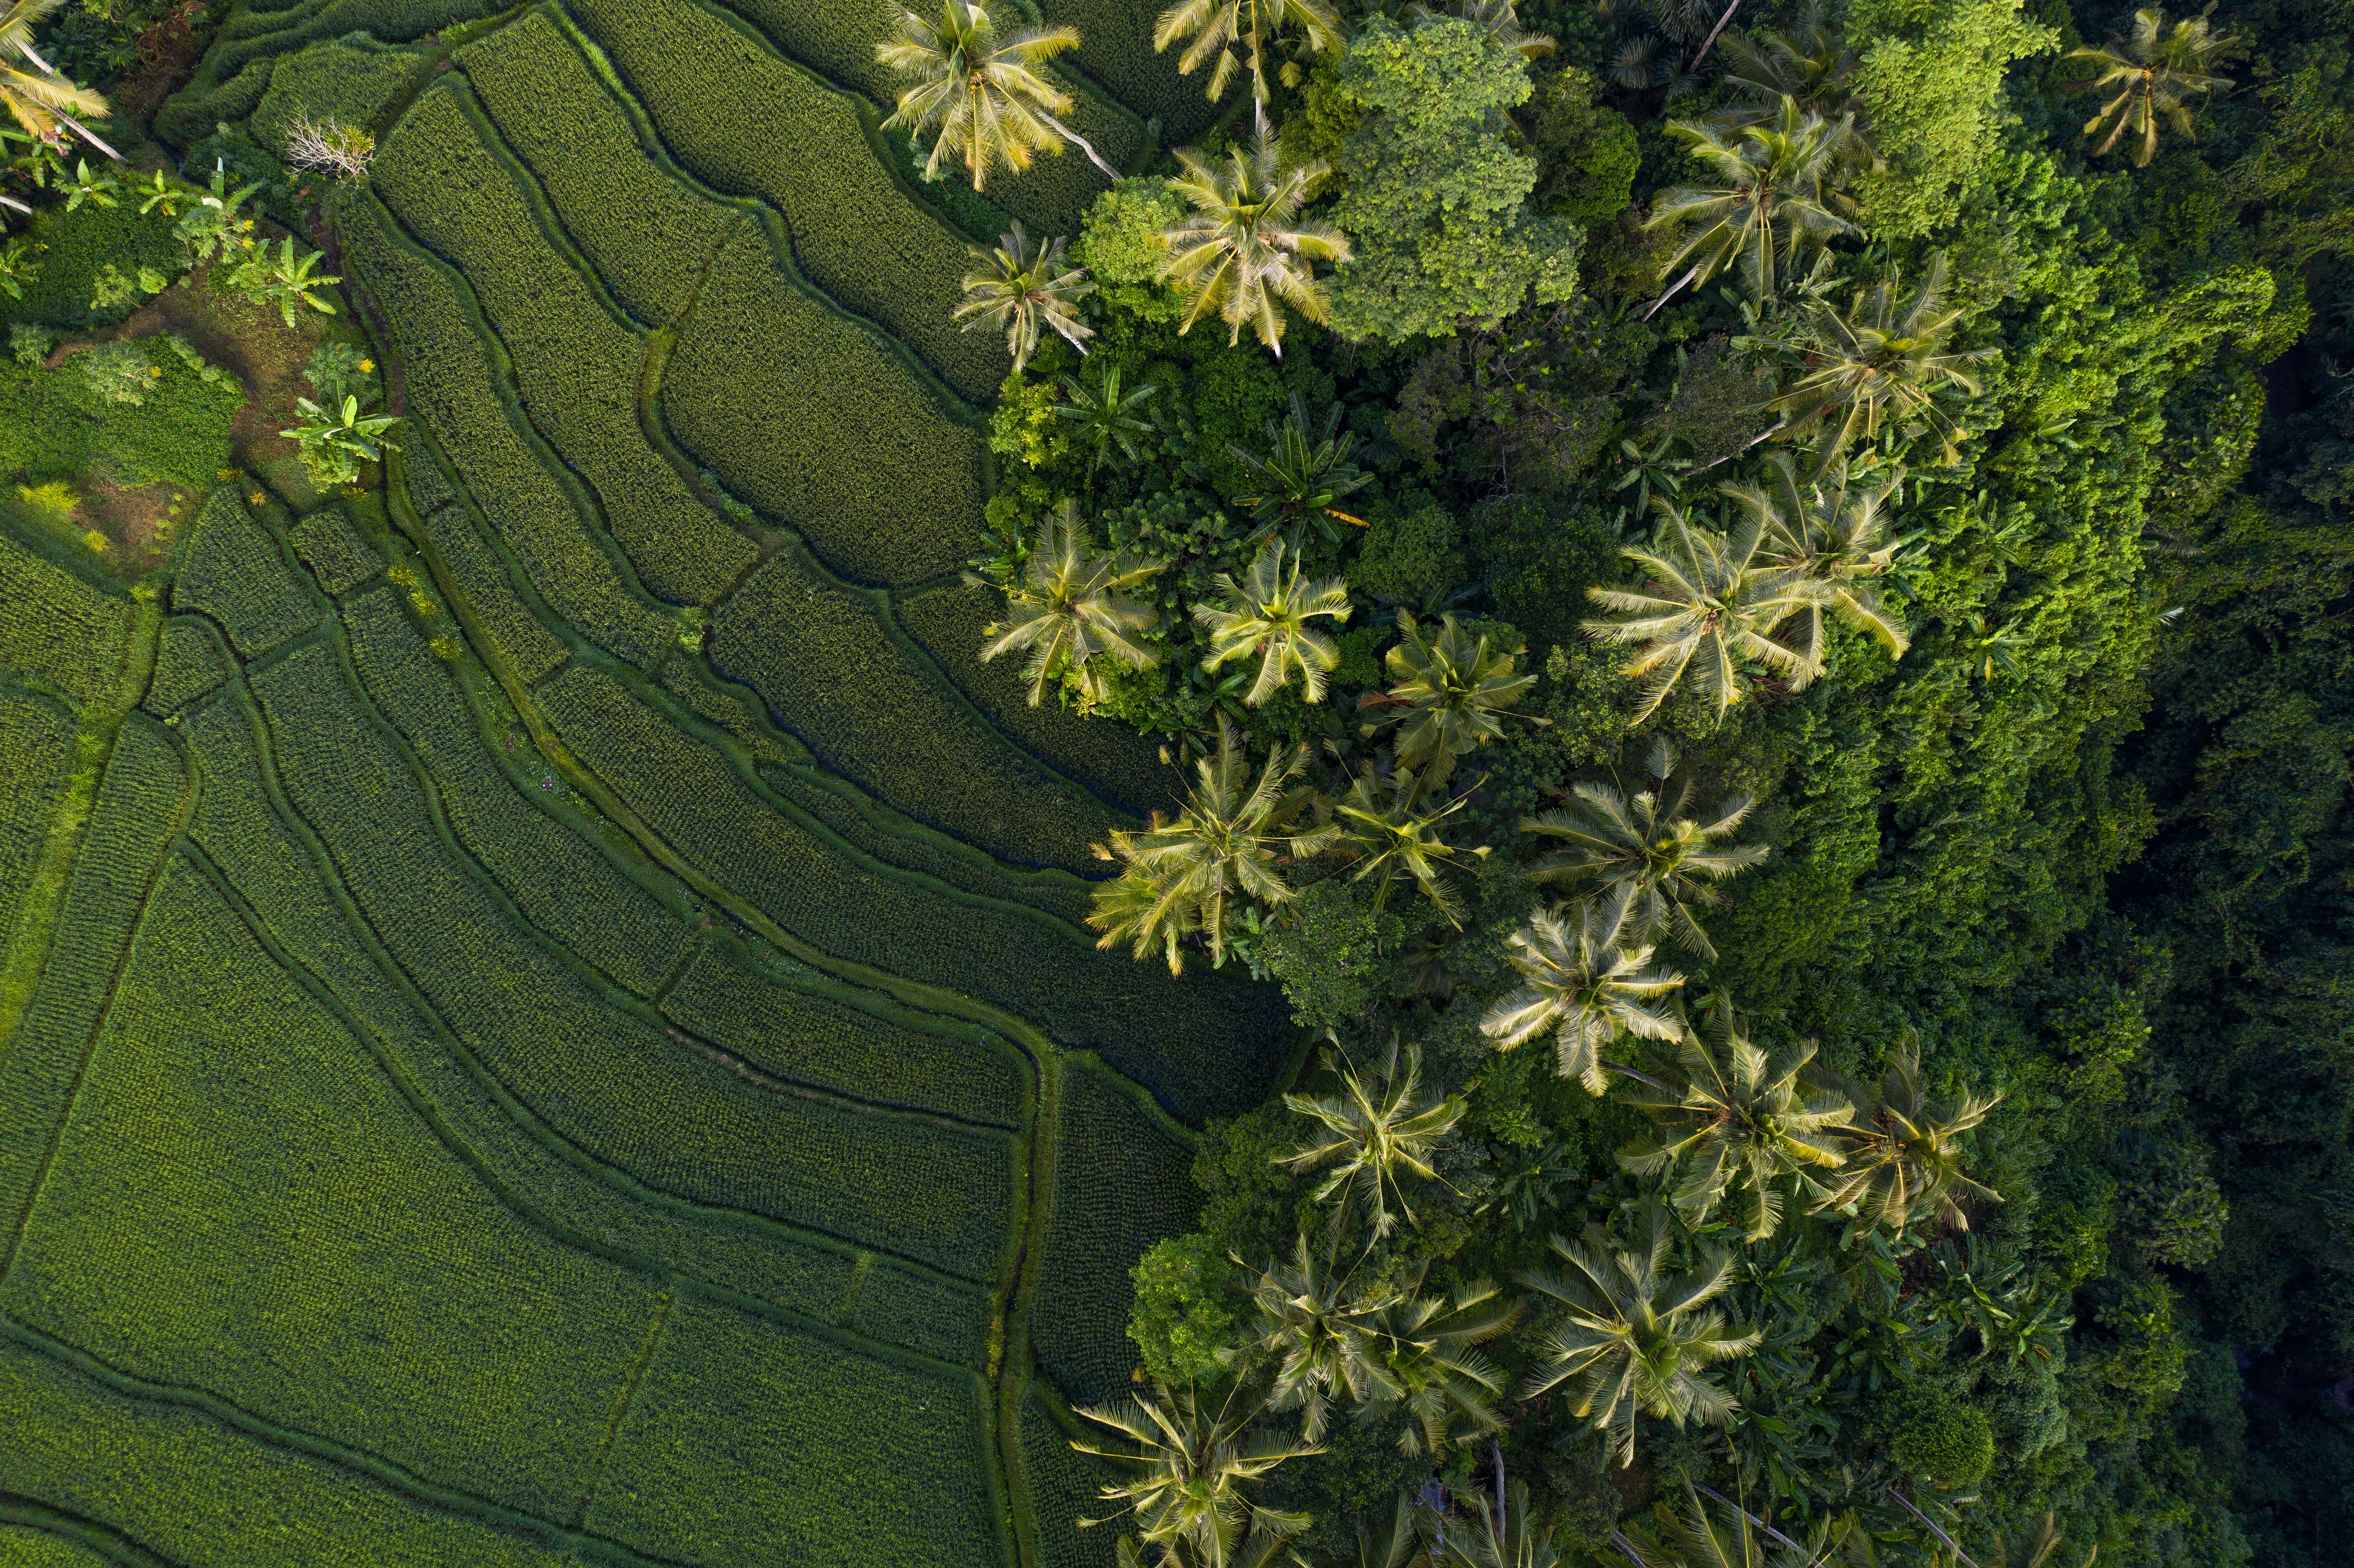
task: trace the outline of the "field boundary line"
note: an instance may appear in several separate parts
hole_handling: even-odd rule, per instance
[[[590,1466],[588,1481],[571,1518],[569,1526],[577,1531],[584,1527],[611,1451],[645,1373],[652,1361],[679,1294],[675,1286],[660,1296],[640,1351],[624,1382]]]
[[[180,1568],[179,1563],[133,1539],[119,1529],[29,1496],[0,1489],[0,1523],[37,1530],[78,1543],[125,1568]]]

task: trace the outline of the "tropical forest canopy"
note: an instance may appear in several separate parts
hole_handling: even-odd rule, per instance
[[[0,239],[3,720],[18,735],[0,918],[0,1340],[37,1457],[0,1467],[0,1525],[133,1561],[243,1562],[172,1442],[311,1532],[281,1560],[465,1560],[1097,1565],[2317,1564],[2354,1552],[2354,1000],[2349,508],[2354,10],[2248,0],[2194,12],[2037,0],[1230,0],[775,4],[775,0],[16,0],[0,13],[12,236]],[[384,1191],[281,1174],[333,1139]],[[207,1284],[182,1299],[157,1251],[185,1231]],[[101,1201],[133,1162],[176,1172],[133,1203]],[[394,1548],[361,1544],[354,1487]]]

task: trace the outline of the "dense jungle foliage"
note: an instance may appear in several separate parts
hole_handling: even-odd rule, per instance
[[[1145,962],[1244,964],[1278,980],[1323,1049],[1299,1092],[1214,1128],[1195,1168],[1204,1221],[1145,1257],[1130,1330],[1153,1384],[1101,1420],[1145,1558],[1404,1562],[1412,1531],[1447,1561],[1730,1561],[1800,1546],[1920,1562],[2344,1563],[2354,1486],[2349,1210],[2348,448],[2348,9],[2249,4],[2186,16],[2051,0],[1705,5],[1671,0],[1176,6],[1161,26],[1228,111],[1171,164],[1102,195],[1066,249],[1015,234],[969,283],[979,324],[1009,326],[1017,359],[992,427],[1004,468],[975,572],[1009,593],[991,653],[1026,659],[1038,695],[1161,736],[1200,775],[1185,812],[1114,842],[1096,924]]]

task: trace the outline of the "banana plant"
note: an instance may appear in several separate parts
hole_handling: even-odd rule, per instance
[[[298,260],[292,237],[282,239],[275,257],[265,244],[238,264],[231,276],[232,286],[243,291],[251,302],[258,304],[276,303],[287,328],[295,327],[299,308],[305,304],[325,314],[336,314],[336,307],[323,295],[324,291],[342,280],[336,276],[314,276],[313,270],[324,260],[323,252],[307,252]]]
[[[384,451],[399,450],[387,434],[402,421],[397,415],[362,415],[357,396],[346,396],[339,411],[326,408],[306,397],[298,398],[297,408],[310,421],[281,431],[280,435],[300,442],[306,461],[337,482],[356,479],[358,461],[379,461]]]

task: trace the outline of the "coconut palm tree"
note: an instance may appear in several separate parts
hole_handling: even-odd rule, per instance
[[[103,95],[80,86],[53,68],[37,50],[33,41],[34,26],[59,8],[64,0],[14,0],[0,9],[0,104],[27,133],[53,149],[62,148],[64,133],[69,130],[118,164],[122,155],[89,130],[76,115],[101,118],[111,111]],[[20,59],[34,69],[27,70],[16,62]]]
[[[1503,1379],[1478,1348],[1504,1332],[1520,1316],[1521,1303],[1507,1299],[1490,1281],[1475,1279],[1445,1297],[1422,1297],[1418,1279],[1398,1290],[1373,1315],[1373,1329],[1380,1336],[1382,1372],[1371,1399],[1377,1407],[1394,1407],[1412,1418],[1400,1433],[1399,1446],[1405,1455],[1438,1455],[1455,1444],[1491,1434],[1502,1428],[1493,1403],[1503,1392]]]
[[[994,249],[969,248],[977,268],[961,281],[966,298],[952,313],[951,319],[963,322],[965,331],[1003,327],[1014,373],[1019,374],[1037,348],[1043,326],[1053,329],[1084,355],[1094,330],[1079,320],[1073,307],[1094,289],[1082,270],[1065,267],[1066,238],[1031,243],[1017,218]]]
[[[1850,1539],[1854,1520],[1819,1522],[1805,1544],[1793,1539],[1730,1499],[1686,1481],[1686,1506],[1679,1512],[1664,1502],[1655,1505],[1653,1525],[1631,1525],[1623,1539],[1627,1555],[1641,1568],[1820,1568]],[[1713,1517],[1702,1501],[1702,1492],[1718,1506]],[[1862,1558],[1849,1560],[1861,1568]]]
[[[1773,1235],[1781,1219],[1784,1184],[1814,1169],[1836,1168],[1845,1162],[1843,1130],[1853,1116],[1853,1106],[1837,1096],[1808,1092],[1801,1077],[1816,1053],[1811,1041],[1776,1062],[1747,1036],[1726,994],[1719,992],[1704,1012],[1701,1028],[1687,1032],[1677,1054],[1684,1082],[1680,1089],[1659,1090],[1638,1086],[1620,1097],[1648,1114],[1659,1128],[1658,1137],[1632,1144],[1617,1157],[1627,1170],[1644,1176],[1680,1171],[1670,1199],[1689,1223],[1697,1224],[1721,1203],[1736,1198],[1745,1241],[1755,1242]]]
[[[1261,1479],[1285,1460],[1322,1451],[1316,1444],[1288,1441],[1249,1428],[1261,1409],[1244,1384],[1236,1382],[1214,1405],[1193,1389],[1173,1390],[1156,1383],[1150,1395],[1136,1395],[1122,1404],[1084,1407],[1076,1414],[1128,1439],[1132,1447],[1073,1440],[1075,1450],[1115,1461],[1129,1472],[1130,1479],[1101,1488],[1103,1499],[1127,1505],[1107,1519],[1081,1520],[1084,1528],[1132,1513],[1141,1540],[1210,1568],[1225,1568],[1240,1560],[1246,1528],[1278,1537],[1292,1535],[1308,1522],[1306,1516],[1278,1513],[1245,1498],[1244,1485]]]
[[[1723,900],[1714,885],[1763,863],[1769,853],[1766,845],[1723,843],[1738,830],[1753,808],[1752,797],[1741,793],[1708,808],[1700,804],[1697,779],[1679,770],[1676,750],[1665,736],[1658,736],[1648,749],[1643,770],[1649,782],[1630,795],[1617,782],[1586,781],[1575,784],[1570,806],[1523,820],[1521,831],[1564,841],[1564,847],[1539,857],[1531,867],[1537,880],[1628,898],[1627,934],[1631,940],[1670,939],[1706,961],[1716,958],[1715,949],[1690,910],[1720,906]]]
[[[1102,855],[1127,863],[1122,876],[1097,889],[1087,924],[1104,933],[1097,946],[1107,949],[1126,939],[1139,959],[1157,947],[1162,949],[1172,974],[1182,972],[1179,941],[1198,931],[1207,936],[1215,962],[1224,962],[1228,903],[1236,896],[1277,908],[1297,896],[1278,870],[1286,856],[1316,853],[1331,842],[1330,829],[1293,834],[1288,827],[1309,802],[1310,790],[1284,789],[1306,764],[1306,747],[1278,748],[1248,788],[1247,758],[1230,722],[1220,715],[1218,750],[1197,762],[1198,783],[1173,821],[1164,821],[1157,811],[1144,832],[1115,832]]]
[[[877,60],[914,80],[900,95],[883,129],[907,128],[912,138],[938,132],[923,173],[934,179],[944,164],[960,163],[970,171],[974,190],[983,190],[988,174],[1001,164],[1016,174],[1027,169],[1040,148],[1058,150],[1063,141],[1078,147],[1114,183],[1123,176],[1056,116],[1069,112],[1075,101],[1038,74],[1038,67],[1080,42],[1076,27],[1023,28],[1001,37],[987,6],[973,0],[944,0],[937,22],[909,9],[899,14],[899,37],[876,47]]]
[[[1257,1274],[1251,1287],[1257,1315],[1251,1345],[1278,1360],[1268,1408],[1302,1411],[1302,1440],[1314,1443],[1323,1438],[1333,1400],[1354,1407],[1373,1397],[1384,1377],[1376,1317],[1396,1296],[1387,1286],[1360,1286],[1354,1267],[1344,1271],[1331,1262],[1318,1260],[1304,1232],[1297,1237],[1294,1258],[1288,1263],[1272,1261]]]
[[[1246,68],[1252,75],[1255,99],[1263,105],[1268,98],[1267,52],[1280,44],[1283,34],[1296,27],[1299,45],[1311,53],[1340,47],[1342,28],[1336,8],[1327,0],[1178,0],[1161,14],[1152,37],[1156,53],[1182,39],[1193,40],[1179,58],[1179,74],[1189,75],[1207,62],[1213,67],[1205,95],[1213,101],[1223,99],[1236,70]],[[1297,85],[1300,75],[1297,63],[1287,63],[1278,74],[1288,85]]]
[[[1453,927],[1460,928],[1461,909],[1447,881],[1444,870],[1466,854],[1485,858],[1486,846],[1465,853],[1446,842],[1438,831],[1446,820],[1469,805],[1468,798],[1453,801],[1432,812],[1416,809],[1422,784],[1412,773],[1370,766],[1354,779],[1349,793],[1337,807],[1335,853],[1357,867],[1351,880],[1373,882],[1373,911],[1379,914],[1396,881],[1409,877]]]
[[[1324,1130],[1279,1162],[1298,1173],[1332,1167],[1312,1196],[1318,1203],[1339,1198],[1339,1217],[1362,1214],[1374,1241],[1394,1230],[1398,1213],[1416,1224],[1400,1182],[1404,1175],[1436,1180],[1433,1160],[1465,1111],[1463,1100],[1427,1094],[1421,1088],[1421,1046],[1401,1046],[1394,1034],[1376,1071],[1362,1075],[1352,1064],[1328,1049],[1322,1064],[1340,1082],[1339,1095],[1285,1095],[1287,1107],[1319,1123]]]
[[[1689,511],[1655,497],[1667,525],[1665,544],[1658,550],[1627,547],[1621,555],[1649,571],[1649,582],[1626,588],[1588,588],[1588,597],[1617,618],[1586,621],[1584,629],[1596,639],[1639,644],[1624,673],[1648,683],[1631,722],[1639,723],[1656,710],[1688,672],[1720,715],[1740,702],[1746,689],[1745,665],[1756,665],[1801,689],[1821,668],[1805,651],[1772,638],[1773,630],[1808,602],[1811,592],[1761,559],[1765,528],[1753,515],[1728,535],[1694,524]]]
[[[1766,524],[1767,564],[1816,590],[1797,613],[1803,628],[1797,644],[1819,663],[1822,655],[1822,612],[1826,608],[1902,659],[1910,645],[1906,629],[1870,581],[1892,565],[1897,546],[1886,539],[1887,503],[1903,479],[1901,468],[1885,472],[1878,483],[1850,488],[1846,461],[1839,455],[1806,472],[1787,450],[1768,454],[1765,485],[1722,485],[1721,492]]]
[[[1541,1353],[1550,1365],[1532,1374],[1523,1394],[1531,1399],[1570,1380],[1573,1413],[1615,1438],[1622,1464],[1632,1463],[1638,1412],[1672,1420],[1679,1428],[1694,1417],[1710,1425],[1723,1422],[1738,1404],[1706,1371],[1710,1364],[1744,1355],[1763,1341],[1759,1332],[1731,1330],[1721,1312],[1704,1309],[1730,1283],[1731,1260],[1705,1253],[1691,1271],[1670,1277],[1665,1272],[1675,1237],[1669,1210],[1655,1198],[1644,1203],[1640,1233],[1634,1246],[1619,1246],[1595,1226],[1580,1243],[1554,1236],[1552,1247],[1570,1266],[1561,1273],[1531,1272],[1522,1283],[1568,1306],[1568,1320],[1550,1336]]]
[[[1917,1036],[1909,1036],[1892,1049],[1891,1061],[1866,1108],[1853,1118],[1854,1147],[1839,1180],[1826,1185],[1812,1212],[1850,1212],[1864,1223],[1901,1233],[1918,1219],[1965,1231],[1968,1230],[1967,1201],[2002,1202],[1999,1192],[1970,1178],[1965,1171],[1961,1136],[1980,1125],[2000,1098],[1963,1092],[1952,1099],[1933,1097],[1925,1087]]]
[[[1428,1568],[1416,1519],[1416,1504],[1412,1494],[1401,1492],[1386,1518],[1376,1527],[1370,1514],[1360,1514],[1354,1524],[1352,1549],[1348,1555],[1335,1561],[1334,1568]]]
[[[1499,1478],[1499,1493],[1491,1508],[1473,1498],[1474,1513],[1468,1524],[1451,1520],[1439,1531],[1428,1562],[1430,1568],[1559,1568],[1564,1561],[1553,1545],[1554,1526],[1537,1524],[1533,1520],[1525,1482],[1515,1478],[1507,1483]]]
[[[1876,166],[1882,161],[1870,139],[1869,109],[1854,89],[1858,60],[1819,0],[1809,0],[1792,27],[1769,31],[1755,40],[1736,30],[1724,35],[1719,50],[1726,58],[1724,83],[1740,94],[1741,101],[1712,111],[1704,118],[1728,133],[1777,119],[1784,98],[1834,126],[1846,124],[1846,139],[1838,151],[1841,161],[1851,165]]]
[[[1829,206],[1825,192],[1853,124],[1808,113],[1786,96],[1773,120],[1728,131],[1704,122],[1670,121],[1668,130],[1713,177],[1710,184],[1673,187],[1658,196],[1645,228],[1666,229],[1676,246],[1660,268],[1662,277],[1691,262],[1690,269],[1653,304],[1652,310],[1686,284],[1704,282],[1720,272],[1739,267],[1756,298],[1770,299],[1778,291],[1779,267],[1794,266],[1805,252],[1855,227]]]
[[[1442,7],[1430,5],[1427,0],[1415,0],[1408,9],[1410,17],[1418,20],[1447,16],[1469,22],[1499,48],[1517,52],[1532,61],[1554,53],[1558,40],[1551,35],[1524,29],[1516,12],[1519,0],[1453,0]]]
[[[1195,605],[1193,615],[1211,630],[1211,653],[1203,667],[1214,673],[1230,660],[1256,655],[1260,659],[1259,672],[1245,700],[1255,707],[1289,684],[1295,672],[1300,676],[1309,703],[1321,702],[1327,684],[1327,674],[1339,662],[1338,647],[1309,623],[1320,618],[1344,622],[1351,612],[1346,583],[1341,577],[1304,581],[1300,563],[1295,555],[1286,573],[1287,545],[1278,538],[1263,544],[1242,581],[1223,571],[1213,579],[1225,599],[1224,606]]]
[[[1167,253],[1158,271],[1161,280],[1182,284],[1189,297],[1179,325],[1180,334],[1214,312],[1230,326],[1230,346],[1246,323],[1279,358],[1288,306],[1319,323],[1329,318],[1327,298],[1312,270],[1316,261],[1341,263],[1352,256],[1347,237],[1328,223],[1299,221],[1299,212],[1310,185],[1330,171],[1320,159],[1299,165],[1288,162],[1262,122],[1257,142],[1248,151],[1237,143],[1222,164],[1214,165],[1188,148],[1176,152],[1183,173],[1170,187],[1196,209],[1159,234]]]
[[[1445,782],[1458,758],[1502,734],[1510,705],[1535,685],[1535,673],[1514,674],[1516,658],[1525,648],[1496,649],[1484,630],[1475,638],[1449,613],[1443,615],[1437,637],[1428,637],[1413,615],[1401,608],[1395,620],[1403,638],[1385,656],[1392,686],[1382,695],[1367,694],[1359,706],[1381,709],[1381,716],[1363,728],[1369,735],[1381,725],[1396,725],[1395,752],[1400,766],[1420,768],[1426,787]]]
[[[1328,539],[1340,537],[1335,521],[1364,528],[1368,520],[1340,510],[1335,503],[1373,482],[1374,476],[1363,472],[1349,460],[1356,440],[1354,433],[1338,430],[1344,406],[1333,402],[1320,429],[1311,425],[1303,394],[1293,392],[1286,419],[1267,421],[1268,450],[1264,457],[1229,440],[1226,453],[1259,481],[1259,494],[1238,497],[1240,503],[1254,507],[1253,519],[1270,534],[1279,527],[1285,529],[1295,550],[1300,543],[1299,524],[1312,518]]]
[[[1115,449],[1131,464],[1142,459],[1137,438],[1151,434],[1152,425],[1140,413],[1161,388],[1149,382],[1130,391],[1122,391],[1123,371],[1119,366],[1108,367],[1098,387],[1088,387],[1074,376],[1062,378],[1068,399],[1053,406],[1054,414],[1076,426],[1075,442],[1088,453],[1089,477],[1108,454]]]
[[[2213,6],[2197,16],[2180,20],[2167,30],[2163,7],[2147,7],[2137,11],[2130,38],[2113,34],[2105,46],[2084,46],[2072,50],[2066,58],[2090,59],[2102,69],[2093,79],[2068,84],[2073,91],[2114,92],[2083,128],[2085,135],[2098,138],[2091,152],[2096,156],[2107,154],[2129,131],[2134,136],[2132,158],[2137,166],[2147,166],[2156,153],[2161,119],[2189,138],[2194,132],[2189,101],[2231,86],[2231,79],[2215,69],[2225,56],[2243,47],[2237,35],[2212,33],[2208,16]]]
[[[1103,654],[1134,670],[1152,667],[1159,655],[1141,640],[1158,620],[1158,611],[1124,595],[1160,569],[1158,563],[1140,563],[1121,553],[1096,550],[1074,500],[1066,500],[1049,519],[1045,535],[1030,554],[1023,578],[1007,588],[1008,618],[984,628],[983,662],[1016,650],[1027,650],[1030,705],[1039,705],[1049,679],[1066,673],[1078,675],[1087,700],[1100,700],[1102,670],[1093,662]]]
[[[1479,1026],[1503,1049],[1511,1049],[1550,1031],[1555,1037],[1562,1076],[1577,1076],[1594,1095],[1606,1091],[1608,1072],[1630,1073],[1630,1068],[1604,1059],[1602,1050],[1624,1034],[1665,1042],[1681,1038],[1683,1024],[1664,999],[1684,983],[1682,973],[1652,964],[1653,947],[1633,941],[1626,928],[1631,896],[1623,889],[1608,896],[1532,915],[1528,925],[1506,938],[1507,956],[1523,983],[1489,1007]]]
[[[1871,291],[1858,291],[1845,313],[1818,301],[1795,313],[1788,335],[1781,340],[1743,340],[1757,345],[1776,347],[1794,361],[1801,374],[1765,406],[1783,415],[1774,436],[1786,440],[1812,437],[1829,453],[1842,452],[1856,440],[1875,441],[1884,422],[1909,439],[1934,432],[1944,462],[1956,461],[1959,450],[1952,420],[1937,404],[1937,395],[1949,387],[1974,397],[1981,388],[1972,367],[1995,356],[1996,347],[1950,351],[1947,337],[1965,312],[1945,306],[1946,259],[1941,252],[1931,259],[1928,275],[1910,296],[1902,295],[1897,276],[1883,277]]]

